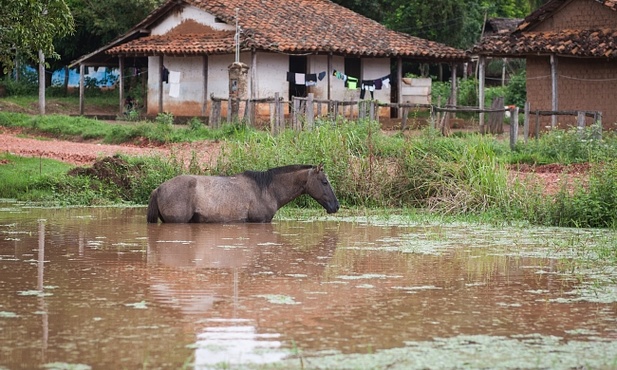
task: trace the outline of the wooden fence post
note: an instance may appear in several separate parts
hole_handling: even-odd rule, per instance
[[[272,127],[273,127],[272,132],[273,135],[278,135],[280,132],[280,130],[279,113],[281,109],[279,97],[279,92],[275,93],[274,112],[273,122]]]
[[[300,100],[296,96],[292,96],[292,112],[290,112],[290,116],[291,125],[294,130],[299,131],[301,130],[301,125],[299,124],[299,120]]]
[[[577,111],[577,126],[579,131],[583,130],[585,127],[585,123],[586,115],[584,111]]]
[[[220,127],[221,113],[221,101],[219,100],[212,100],[211,108],[210,121],[210,128],[214,129],[218,129]]]
[[[490,112],[489,117],[488,127],[491,134],[503,134],[503,123],[505,114],[504,110],[500,112]],[[497,97],[492,101],[491,109],[497,110],[498,109],[503,109],[504,105],[504,97]]]
[[[407,123],[409,112],[409,107],[405,106],[401,108],[402,112],[402,116],[401,127],[401,131],[405,131],[406,127],[407,127]]]
[[[515,148],[518,135],[518,119],[519,109],[520,108],[516,107],[510,110],[511,115],[510,128],[510,147],[512,151]]]
[[[232,99],[231,97],[226,101],[228,101],[227,106],[227,123],[230,124],[231,124],[232,120]]]
[[[528,141],[529,134],[530,114],[530,102],[525,102],[524,109],[524,134],[523,132],[524,138],[524,142],[527,143]]]
[[[309,92],[308,97],[308,98],[306,102],[306,116],[305,129],[308,130],[312,130],[314,127],[314,115],[313,98],[314,94]]]

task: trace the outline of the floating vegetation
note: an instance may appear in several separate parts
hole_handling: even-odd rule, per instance
[[[52,363],[48,363],[43,366],[45,369],[54,370],[88,370],[92,369],[92,367],[88,365],[82,364],[76,364],[61,362],[56,362]]]
[[[141,302],[132,303],[128,303],[124,304],[125,306],[130,307],[137,309],[146,309],[148,308],[146,302],[144,301],[139,301]]]
[[[297,305],[301,303],[295,301],[293,297],[288,296],[284,295],[272,294],[265,294],[263,295],[256,295],[256,297],[262,298],[266,299],[269,303],[275,304],[290,305]]]
[[[303,353],[302,363],[297,359],[287,359],[282,366],[287,369],[333,369],[340,368],[340,364],[345,364],[345,369],[457,369],[461,368],[476,369],[494,369],[549,368],[555,370],[578,368],[617,368],[617,341],[592,342],[586,341],[564,340],[560,337],[531,334],[510,337],[482,335],[462,335],[449,338],[436,338],[431,341],[408,341],[404,347],[379,351],[367,354],[350,354],[320,355],[313,357],[307,353]]]

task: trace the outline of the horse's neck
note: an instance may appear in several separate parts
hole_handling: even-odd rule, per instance
[[[306,184],[308,176],[308,170],[304,170],[299,172],[289,173],[280,175],[275,178],[270,186],[270,193],[277,199],[278,209],[303,194],[306,190]]]

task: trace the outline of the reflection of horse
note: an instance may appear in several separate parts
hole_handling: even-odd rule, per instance
[[[298,258],[308,263],[302,268],[306,274],[312,265],[320,266],[316,271],[322,272],[323,262],[333,255],[336,248],[337,231],[325,229],[323,223],[278,222],[274,224],[270,223],[245,223],[200,225],[192,224],[161,224],[148,226],[148,264],[175,268],[226,269],[240,268],[255,273],[265,269],[275,273],[297,273],[296,269],[299,265],[295,263]]]
[[[336,213],[339,208],[339,203],[332,189],[322,166],[298,165],[291,165],[272,169],[262,172],[248,171],[232,176],[206,176],[184,175],[173,178],[163,183],[151,193],[146,219],[150,223],[157,223],[159,218],[164,222],[172,223],[207,222],[271,222],[277,210],[302,194],[308,194],[326,209],[328,213]]]
[[[151,291],[156,301],[166,306],[178,309],[187,314],[207,311],[213,309],[217,303],[233,301],[236,306],[239,295],[247,295],[288,289],[290,276],[301,275],[312,281],[319,281],[336,250],[338,237],[338,228],[330,229],[323,223],[276,222],[271,223],[197,224],[152,224],[147,226],[148,236],[147,263],[149,267],[148,280]]]

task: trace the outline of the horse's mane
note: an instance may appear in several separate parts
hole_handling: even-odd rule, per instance
[[[247,170],[241,174],[255,181],[260,189],[264,189],[268,187],[272,182],[275,176],[282,174],[304,170],[314,168],[316,167],[312,165],[288,165],[265,170],[267,171],[255,171]]]

